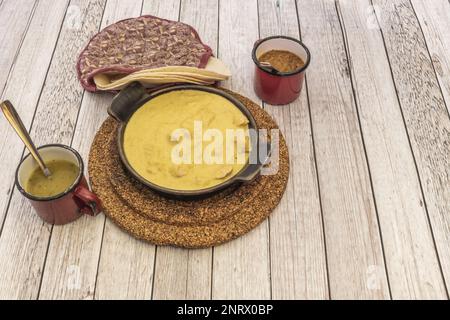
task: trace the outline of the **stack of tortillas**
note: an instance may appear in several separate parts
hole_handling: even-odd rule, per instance
[[[212,50],[201,41],[196,31],[188,25],[151,16],[142,16],[142,17],[123,20],[107,27],[94,36],[80,55],[77,65],[77,70],[79,79],[84,88],[89,91],[106,90],[120,90],[132,82],[137,81],[148,87],[171,83],[211,84],[215,82],[228,79],[231,75],[227,67],[219,59],[212,57]]]
[[[100,73],[94,76],[94,81],[98,90],[119,90],[125,87],[131,82],[138,81],[147,87],[153,87],[161,84],[174,83],[186,83],[201,84],[205,85],[212,84],[217,81],[226,80],[230,75],[229,71],[221,61],[211,56],[205,68],[201,68],[182,66],[173,66],[150,69],[146,69],[135,72],[128,75],[118,74],[115,75],[106,73]]]

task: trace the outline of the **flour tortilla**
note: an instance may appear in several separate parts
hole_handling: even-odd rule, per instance
[[[227,80],[230,75],[228,68],[219,60],[215,58],[210,58],[207,65],[204,69],[192,67],[180,66],[171,66],[153,69],[149,69],[141,70],[125,76],[118,74],[98,74],[94,76],[94,81],[98,90],[119,90],[125,87],[132,82],[138,81],[144,84],[165,84],[173,82],[177,82],[203,84],[211,84],[217,81]]]
[[[131,77],[127,77],[126,81],[117,81],[113,83],[108,83],[108,79],[103,76],[105,75],[98,75],[94,78],[96,83],[98,90],[107,91],[115,91],[120,90],[128,86],[132,82],[138,81],[142,84],[147,87],[155,87],[159,85],[174,83],[186,83],[204,85],[209,85],[214,83],[216,81],[209,81],[201,80],[189,77],[181,76],[161,76],[145,77],[141,77],[134,79]]]
[[[130,74],[140,70],[154,69],[162,67],[183,66],[198,68],[204,68],[212,55],[212,49],[202,42],[195,29],[188,25],[180,22],[167,20],[152,16],[141,16],[141,17],[122,20],[107,27],[93,37],[78,58],[77,67],[77,74],[82,86],[89,91],[97,91],[94,79],[97,74]]]
[[[170,72],[191,72],[206,75],[216,76],[219,75],[223,76],[227,78],[231,77],[231,73],[227,66],[220,60],[214,57],[210,57],[205,67],[204,68],[200,68],[185,66],[170,66],[152,69],[143,70],[143,72],[161,72],[165,71]]]

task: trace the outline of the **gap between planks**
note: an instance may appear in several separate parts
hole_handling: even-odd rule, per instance
[[[369,179],[370,185],[370,190],[374,204],[376,217],[377,221],[378,231],[380,238],[382,254],[383,256],[384,268],[386,276],[389,295],[389,298],[392,299],[392,294],[391,285],[389,279],[389,274],[387,266],[386,257],[384,246],[383,237],[381,227],[377,202],[373,185],[373,180],[367,151],[366,144],[361,123],[361,118],[357,98],[354,81],[354,76],[352,71],[351,60],[348,43],[347,34],[345,26],[339,4],[339,0],[335,0],[335,6],[337,14],[342,35],[342,39],[344,46],[348,69],[351,76],[349,76],[354,104],[358,122],[360,136],[361,138]]]
[[[20,51],[24,40],[28,31],[30,25],[35,13],[39,0],[35,0],[29,16],[28,17],[24,30],[21,34],[21,36],[19,42],[12,60],[9,66],[6,78],[5,77],[5,82],[2,88],[1,95],[2,96],[4,92],[11,74],[11,72],[13,69],[15,62]],[[1,5],[3,4],[3,0],[1,4],[0,2],[0,10],[2,9]]]
[[[437,257],[440,271],[447,298],[449,297],[448,285],[446,281],[444,269],[442,265],[442,257],[439,251],[436,239],[436,232],[433,227],[433,223],[427,199],[430,195],[428,190],[424,189],[423,178],[419,169],[421,159],[417,156],[413,146],[414,141],[411,136],[413,128],[409,128],[405,115],[406,111],[405,110],[404,100],[401,99],[399,92],[399,86],[397,82],[394,73],[392,62],[392,57],[395,57],[395,53],[389,51],[389,49],[386,43],[385,27],[380,20],[377,14],[375,16],[377,23],[380,28],[380,32],[383,42],[386,56],[389,64],[390,72],[396,95],[402,119],[408,140],[409,148],[410,148],[414,164],[415,171],[419,182],[420,191],[425,209],[429,228],[433,240],[433,244]],[[407,0],[411,7],[416,19],[416,23],[420,30],[424,42],[426,45],[426,39],[423,33],[422,28],[413,7],[411,2]],[[438,84],[439,90],[442,97],[442,90],[439,84],[437,77],[428,47],[425,47],[433,69],[433,74]],[[373,7],[375,2],[381,7],[380,1],[374,0],[369,0]],[[396,12],[399,18],[401,18],[400,14]]]
[[[309,108],[308,94],[305,79],[305,86],[299,99],[285,106],[274,106],[264,103],[264,107],[278,123],[285,136],[290,152],[290,177],[284,197],[269,219],[269,223],[272,298],[277,299],[329,299],[330,295],[325,241],[318,179]],[[297,38],[301,37],[296,1],[286,1],[282,3],[272,0],[260,0],[258,3],[260,38],[280,34]]]

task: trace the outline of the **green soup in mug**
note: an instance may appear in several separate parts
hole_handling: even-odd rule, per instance
[[[63,160],[53,160],[46,162],[46,164],[52,174],[47,178],[39,167],[38,167],[32,172],[26,183],[25,188],[26,192],[39,197],[51,197],[62,193],[71,187],[75,181],[79,173],[79,167],[75,164],[69,161]]]

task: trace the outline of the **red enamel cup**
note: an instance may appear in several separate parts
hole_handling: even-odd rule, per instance
[[[101,203],[97,196],[89,190],[88,185],[83,173],[84,167],[83,161],[79,153],[70,147],[58,144],[50,144],[38,148],[40,154],[45,162],[52,160],[64,160],[76,164],[79,169],[78,176],[69,188],[60,194],[49,197],[38,197],[27,192],[24,187],[31,174],[38,166],[33,157],[29,154],[22,160],[17,169],[15,183],[21,194],[28,198],[38,215],[46,222],[51,224],[60,225],[66,224],[75,220],[85,214],[94,216],[101,212],[102,208]]]
[[[309,50],[303,43],[296,39],[285,36],[272,36],[257,41],[254,46],[252,53],[252,57],[255,64],[254,89],[259,98],[268,103],[274,105],[284,105],[292,102],[299,97],[304,81],[304,74],[310,62],[311,56]],[[280,72],[272,69],[272,70],[262,67],[258,59],[266,52],[272,50],[283,50],[291,52],[295,54],[302,59],[305,63],[303,67],[292,72]]]

